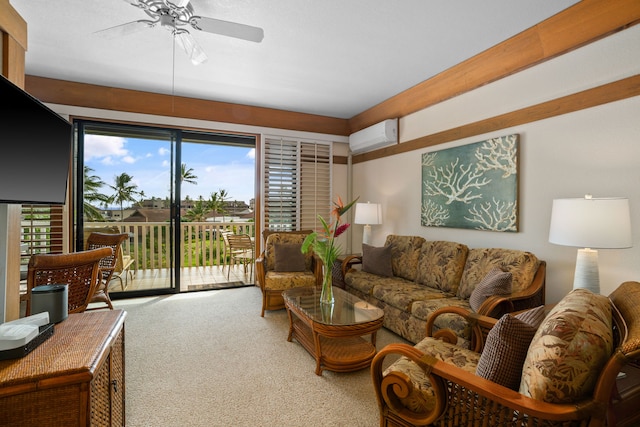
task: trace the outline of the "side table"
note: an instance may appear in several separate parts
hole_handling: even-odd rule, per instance
[[[625,376],[617,379],[609,409],[608,419],[610,426],[623,427],[631,427],[640,425],[640,412],[638,409],[640,406],[640,365],[631,363],[624,366],[621,372],[625,373]]]

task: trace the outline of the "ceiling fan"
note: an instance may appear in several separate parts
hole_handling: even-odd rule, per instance
[[[95,34],[111,38],[131,34],[146,28],[151,28],[158,25],[170,31],[179,45],[187,54],[194,65],[201,64],[207,60],[207,56],[188,30],[183,27],[188,25],[197,30],[241,39],[259,43],[264,38],[264,32],[262,28],[247,25],[243,24],[195,15],[190,0],[123,0],[144,11],[151,19],[143,19],[123,24],[98,31]]]

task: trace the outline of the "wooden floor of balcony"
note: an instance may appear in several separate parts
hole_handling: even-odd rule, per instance
[[[246,284],[254,284],[254,278],[250,265],[247,268],[246,274],[242,265],[226,267],[216,266],[194,267],[180,268],[180,288],[181,292],[186,292],[197,290],[204,285],[218,284],[222,286],[239,282]],[[126,279],[122,278],[126,283],[126,287],[124,292],[168,288],[170,283],[171,273],[171,269],[153,269],[133,271],[131,276]],[[109,287],[109,293],[122,292],[119,280],[112,280]]]

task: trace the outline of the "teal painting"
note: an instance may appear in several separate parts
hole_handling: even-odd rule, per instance
[[[422,154],[422,190],[421,225],[426,226],[459,228],[506,232],[518,232],[518,164],[519,134],[512,134],[458,147],[431,152]]]

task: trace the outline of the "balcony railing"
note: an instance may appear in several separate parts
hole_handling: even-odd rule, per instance
[[[182,259],[181,266],[185,267],[226,266],[229,261],[226,255],[223,233],[230,232],[237,234],[247,234],[251,237],[255,237],[255,224],[251,222],[235,222],[184,222],[178,225],[180,229],[180,238],[178,242]],[[171,264],[171,225],[166,222],[85,222],[85,238],[90,233],[92,229],[117,228],[120,232],[129,234],[130,238],[123,243],[123,254],[132,256],[136,261],[134,265],[134,270],[147,270],[169,268]]]

